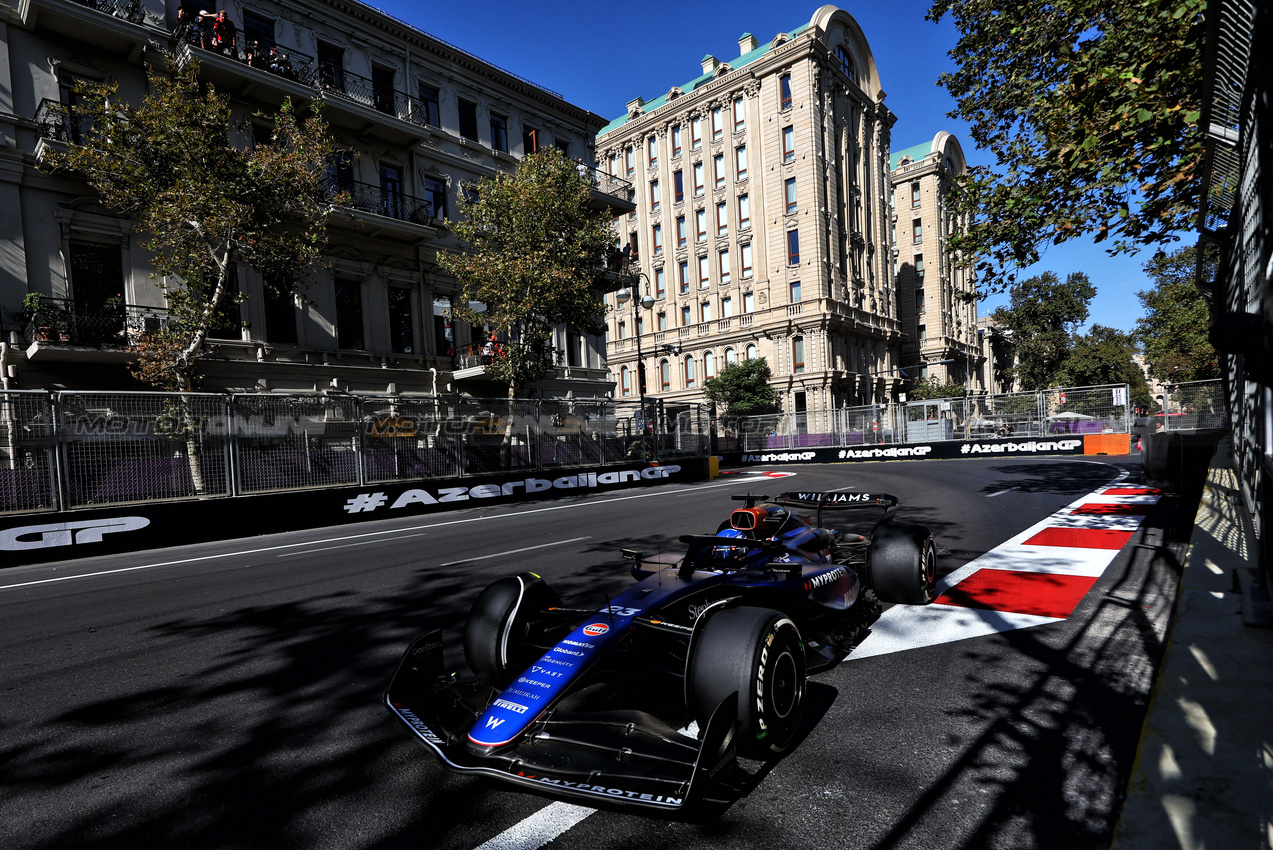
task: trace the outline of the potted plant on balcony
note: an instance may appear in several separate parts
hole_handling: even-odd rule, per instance
[[[59,331],[64,328],[68,330],[63,312],[53,304],[47,302],[40,292],[32,292],[23,297],[21,310],[14,314],[14,318],[33,326],[34,341],[49,342],[56,341],[59,337]]]

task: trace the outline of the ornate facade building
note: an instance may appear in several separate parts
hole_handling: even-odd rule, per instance
[[[957,266],[946,249],[947,237],[965,224],[949,207],[949,198],[956,189],[955,178],[965,173],[966,163],[959,141],[947,132],[938,132],[931,141],[891,153],[893,243],[898,297],[906,340],[902,352],[903,362],[915,368],[915,376],[936,382],[959,384],[973,393],[988,390],[981,367],[984,355],[979,344],[975,280],[971,271]]]
[[[256,142],[257,112],[275,110],[286,96],[303,105],[320,98],[337,142],[350,153],[333,161],[329,180],[351,200],[330,222],[326,265],[297,297],[270,298],[257,271],[239,265],[234,285],[247,299],[213,336],[203,366],[206,389],[224,391],[461,392],[481,397],[507,392],[485,379],[480,357],[469,357],[470,329],[452,325],[448,312],[459,288],[436,267],[437,252],[458,246],[446,222],[457,215],[457,200],[481,178],[514,168],[521,156],[542,146],[554,146],[590,167],[593,137],[606,121],[561,96],[354,0],[230,0],[224,5],[236,30],[216,43],[180,22],[199,5],[183,0],[0,0],[0,224],[6,247],[0,254],[0,307],[5,333],[0,359],[5,388],[119,389],[126,386],[127,338],[164,319],[165,301],[133,223],[103,209],[83,182],[39,169],[44,151],[75,140],[76,127],[51,106],[74,105],[76,80],[115,80],[123,97],[137,103],[146,91],[146,65],[199,60],[204,78],[229,96],[243,128],[231,141],[246,146]],[[608,396],[611,390],[601,338],[581,338],[561,330],[554,346],[559,369],[537,389],[545,396]],[[66,332],[49,339],[15,316],[31,292],[56,306]],[[594,203],[617,212],[632,209],[626,180],[595,180]]]
[[[597,135],[597,158],[601,171],[634,184],[635,212],[616,218],[617,239],[635,250],[639,280],[637,295],[611,312],[606,350],[617,398],[635,399],[642,391],[669,401],[701,400],[703,383],[726,365],[745,358],[767,357],[785,411],[800,413],[886,400],[898,394],[904,328],[893,279],[888,198],[890,131],[896,117],[888,110],[869,44],[853,17],[834,6],[824,6],[804,25],[760,43],[749,33],[739,39],[739,56],[725,62],[706,55],[698,76],[649,101],[639,98]]]

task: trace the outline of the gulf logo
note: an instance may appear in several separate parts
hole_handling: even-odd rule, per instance
[[[584,634],[593,637],[602,635],[608,632],[609,628],[606,624],[600,623],[593,623],[583,627]]]

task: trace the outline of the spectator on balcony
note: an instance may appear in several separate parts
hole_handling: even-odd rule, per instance
[[[270,51],[268,70],[283,77],[290,79],[294,79],[294,74],[292,66],[286,53],[279,50],[277,46],[273,46]]]
[[[270,61],[265,51],[257,40],[253,40],[248,47],[246,60],[248,65],[255,68],[264,69],[268,67]]]
[[[179,41],[200,45],[202,40],[201,35],[202,27],[201,12],[196,4],[189,2],[183,2],[178,9],[176,26],[173,33]]]
[[[225,9],[222,9],[214,16],[209,13],[201,13],[200,17],[206,20],[204,24],[208,40],[207,49],[219,52],[231,57],[235,56],[235,43],[237,32],[237,28],[228,15]]]

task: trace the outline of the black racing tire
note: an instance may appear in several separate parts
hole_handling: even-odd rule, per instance
[[[542,649],[527,644],[526,640],[532,619],[544,609],[561,605],[558,595],[539,577],[527,571],[518,575],[500,579],[487,586],[472,605],[464,630],[464,655],[469,666],[477,675],[486,677],[495,687],[504,688],[542,654]]]
[[[929,604],[936,596],[937,564],[936,546],[931,531],[925,526],[899,524],[882,526],[872,537],[868,551],[868,570],[872,588],[882,602],[918,605]]]
[[[796,624],[782,612],[761,608],[741,607],[724,609],[710,616],[695,636],[687,671],[689,708],[700,729],[705,729],[713,712],[723,700],[736,692],[738,710],[736,739],[738,754],[744,757],[761,760],[774,760],[789,751],[801,724],[806,683],[806,664],[803,643]]]

